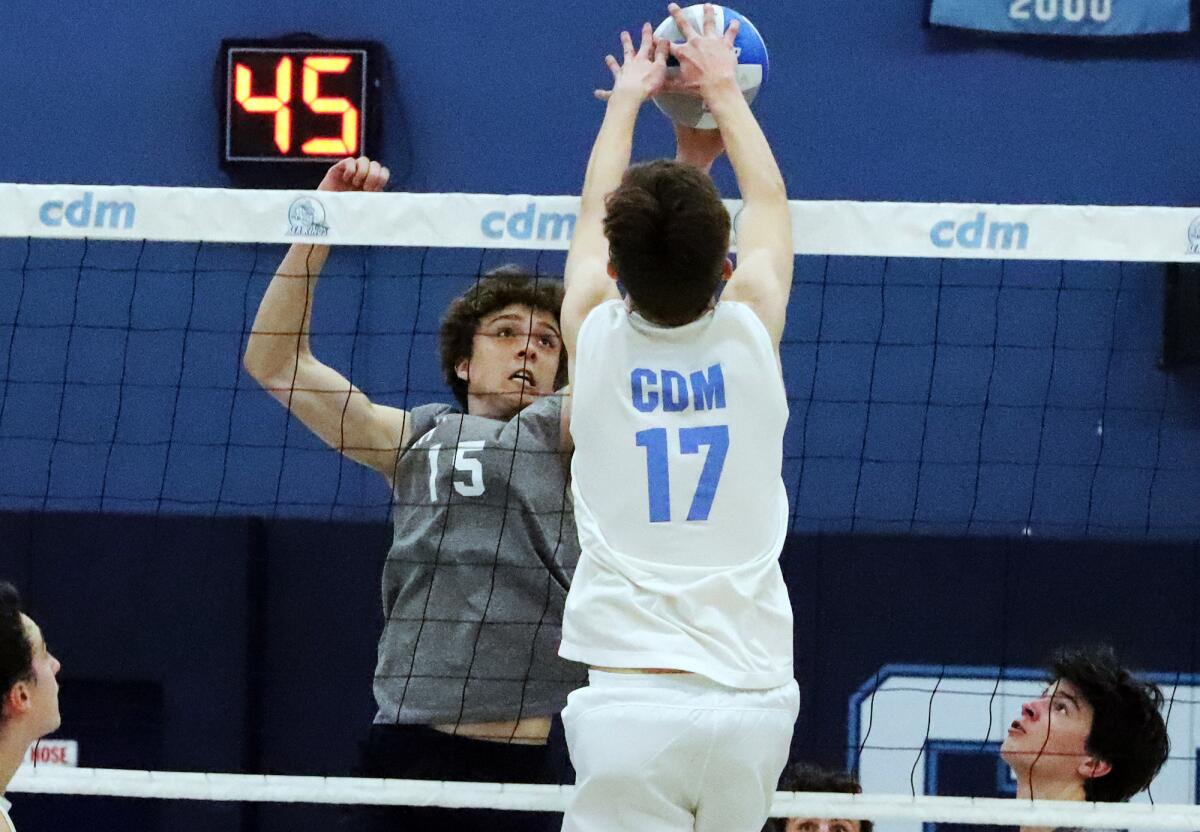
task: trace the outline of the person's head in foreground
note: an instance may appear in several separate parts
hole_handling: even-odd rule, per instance
[[[619,187],[607,197],[604,230],[609,243],[610,273],[622,283],[631,308],[649,321],[666,326],[680,326],[699,318],[713,303],[718,285],[730,276],[732,267],[728,259],[731,220],[709,175],[694,166],[676,161],[661,160],[629,167]]]
[[[19,593],[10,583],[0,581],[0,689],[4,690],[0,716],[0,793],[6,787],[9,779],[31,743],[57,729],[61,722],[58,698],[59,687],[56,677],[61,665],[48,650],[40,628],[22,611]]]
[[[1058,651],[1050,666],[1050,678],[1042,694],[1022,706],[1020,717],[1012,722],[1000,753],[1011,768],[1017,781],[1018,797],[1109,802],[1126,801],[1149,785],[1168,757],[1169,743],[1165,724],[1160,712],[1164,697],[1156,685],[1136,679],[1127,669],[1121,666],[1110,646]]]
[[[861,787],[851,774],[838,770],[829,769],[806,763],[798,763],[785,770],[780,780],[779,788],[783,791],[842,793],[849,794],[861,794]],[[872,821],[834,818],[791,817],[786,819],[772,819],[763,832],[873,832]]]
[[[441,325],[440,342],[443,375],[461,406],[470,414],[506,420],[540,397],[554,392],[565,383],[567,363],[563,348],[559,321],[563,292],[561,280],[533,276],[518,266],[504,266],[486,273],[474,286],[451,303]]]

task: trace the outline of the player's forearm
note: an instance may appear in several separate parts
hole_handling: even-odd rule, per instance
[[[786,211],[787,199],[786,186],[773,152],[762,130],[736,83],[726,82],[705,91],[704,96],[709,109],[718,123],[730,162],[733,167],[743,201],[750,205],[781,204]]]
[[[258,310],[247,345],[244,363],[250,375],[261,381],[280,371],[291,371],[298,356],[310,353],[309,334],[313,301],[317,279],[329,255],[329,246],[294,244],[290,248],[269,284]]]
[[[581,205],[581,212],[604,214],[604,203],[606,196],[618,187],[631,161],[633,135],[638,113],[643,100],[635,96],[614,94],[608,103],[605,116],[590,157],[584,183]]]
[[[603,230],[606,196],[618,187],[631,160],[633,131],[641,101],[632,96],[614,95],[609,101],[605,116],[590,156],[581,197],[581,206],[564,273],[567,295],[564,304],[564,315],[570,318],[577,311],[581,316],[604,300],[612,286],[603,268],[608,259],[608,247]],[[566,320],[563,327],[570,328],[570,320]]]

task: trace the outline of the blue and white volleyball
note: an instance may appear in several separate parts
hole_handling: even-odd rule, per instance
[[[769,65],[767,48],[759,32],[746,17],[727,7],[715,5],[716,25],[718,31],[724,33],[734,19],[740,21],[740,28],[734,46],[738,59],[737,77],[738,83],[748,103],[752,103],[766,81]],[[658,108],[676,122],[703,129],[714,129],[717,125],[698,94],[662,93],[653,99]],[[666,38],[674,42],[684,42],[683,36],[672,18],[668,17],[655,31],[656,38]],[[698,33],[703,31],[704,4],[685,7],[682,12]],[[669,77],[678,77],[680,70],[675,59],[670,58],[668,71]]]

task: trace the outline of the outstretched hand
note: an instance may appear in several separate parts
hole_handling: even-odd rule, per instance
[[[390,178],[390,169],[363,156],[356,158],[346,158],[332,165],[317,189],[322,191],[341,192],[357,191],[368,192],[382,191]]]
[[[622,31],[623,63],[610,54],[604,59],[614,78],[612,90],[595,90],[595,97],[606,101],[615,96],[630,96],[640,103],[657,94],[665,82],[667,75],[666,61],[671,48],[668,40],[655,38],[649,22],[643,24],[640,45],[635,51],[630,33]]]
[[[672,56],[678,60],[681,67],[677,77],[672,79],[668,86],[671,91],[701,93],[723,83],[736,83],[736,72],[738,61],[734,46],[740,27],[740,20],[733,19],[723,35],[716,30],[715,9],[712,4],[704,4],[703,31],[698,33],[679,6],[672,2],[667,9],[685,39],[685,43],[671,43],[669,48]]]

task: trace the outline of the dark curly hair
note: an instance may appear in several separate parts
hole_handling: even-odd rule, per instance
[[[33,670],[33,650],[22,616],[22,605],[21,598],[16,588],[8,582],[0,582],[0,695],[6,695],[16,683],[23,681],[31,681],[35,678]],[[0,719],[3,719],[3,705],[0,703]]]
[[[693,166],[666,159],[629,167],[619,187],[607,197],[604,225],[612,264],[636,310],[658,323],[676,327],[698,318],[713,299],[721,278],[729,247],[731,219],[710,176]]]
[[[464,358],[471,359],[474,338],[482,319],[508,305],[519,304],[550,313],[559,322],[564,287],[560,278],[534,275],[520,266],[506,265],[489,271],[470,289],[451,303],[443,319],[440,332],[441,362],[444,378],[460,405],[466,410],[468,405],[468,385],[456,373],[456,365]],[[555,388],[560,388],[566,383],[567,367],[565,349],[561,352]]]
[[[1169,742],[1165,723],[1161,714],[1164,697],[1157,685],[1137,679],[1119,663],[1111,646],[1098,646],[1060,650],[1054,655],[1050,667],[1052,679],[1070,682],[1093,709],[1093,723],[1085,745],[1088,753],[1108,763],[1112,769],[1104,776],[1088,779],[1085,783],[1085,795],[1089,801],[1110,802],[1126,801],[1148,786],[1168,758]]]
[[[805,762],[798,762],[787,768],[780,778],[779,789],[784,791],[815,792],[861,794],[862,790],[856,779],[850,774],[844,771],[826,768]],[[769,821],[763,832],[783,832],[786,828],[786,820],[777,818]],[[861,832],[873,832],[873,822],[865,819],[859,821]]]

